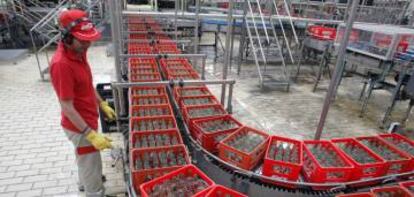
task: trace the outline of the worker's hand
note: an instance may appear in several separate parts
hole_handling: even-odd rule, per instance
[[[86,135],[86,139],[98,150],[103,150],[108,148],[109,149],[113,148],[112,144],[111,143],[112,141],[113,140],[108,137],[103,135],[104,134],[97,133],[96,131],[92,130]]]
[[[101,109],[104,113],[106,117],[110,122],[114,121],[116,117],[116,113],[115,113],[114,109],[112,109],[109,105],[107,101],[103,101],[101,102],[100,103],[100,107]]]

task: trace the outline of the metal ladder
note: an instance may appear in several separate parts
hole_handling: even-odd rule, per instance
[[[275,28],[275,25],[271,17],[275,13],[271,13],[267,16],[263,15],[261,3],[259,0],[255,0],[255,4],[257,8],[257,12],[253,12],[252,0],[247,0],[246,2],[248,9],[245,16],[245,22],[249,44],[247,44],[247,49],[252,53],[257,70],[258,71],[260,87],[263,88],[267,85],[284,86],[288,92],[289,91],[290,83],[290,79],[289,74],[282,50],[281,44]],[[281,62],[281,69],[268,69],[269,65],[275,62]],[[290,49],[287,43],[288,52],[292,61],[293,60]],[[287,38],[282,25],[281,25],[284,38],[287,42]],[[274,61],[270,60],[272,56],[275,57]],[[274,1],[272,0],[274,5],[275,5]],[[273,8],[271,12],[274,12]],[[281,23],[280,19],[278,23]],[[274,68],[277,66],[271,66]]]

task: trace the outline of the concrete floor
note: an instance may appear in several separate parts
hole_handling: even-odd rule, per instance
[[[0,183],[0,196],[83,196],[77,190],[76,182],[77,178],[77,173],[72,146],[62,131],[59,121],[60,116],[58,103],[50,83],[41,81],[38,72],[34,54],[13,63],[0,63],[0,80],[3,88],[0,89],[0,110],[2,117],[0,121]],[[255,67],[245,65],[240,76],[234,73],[235,65],[228,76],[237,80],[234,92],[233,102],[234,116],[246,124],[263,130],[269,133],[299,139],[313,139],[325,94],[323,90],[312,92],[312,85],[307,79],[292,85],[290,93],[274,90],[262,91],[259,86]],[[338,137],[344,137],[372,135],[382,132],[377,124],[385,110],[385,103],[389,101],[390,94],[382,92],[375,94],[369,106],[367,114],[363,119],[358,117],[360,105],[357,99],[362,86],[360,78],[346,78],[340,88],[336,102],[332,105],[322,137],[326,139]],[[92,67],[95,83],[108,81],[114,74],[113,57],[106,57],[106,46],[94,46],[89,51],[89,60]],[[111,159],[107,150],[102,153],[104,159],[105,173],[108,179],[106,186],[109,190],[122,190],[125,186],[120,167],[110,168]],[[222,65],[209,59],[207,69],[209,79],[221,78]],[[404,104],[398,104],[393,119],[397,120],[404,113]],[[115,140],[116,146],[122,147],[122,137],[118,134],[110,134]],[[210,86],[215,95],[220,95],[220,86]],[[212,57],[212,48],[203,48],[202,51]],[[410,121],[411,127],[413,122],[411,117]]]

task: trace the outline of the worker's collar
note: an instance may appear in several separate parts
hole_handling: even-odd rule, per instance
[[[60,44],[62,45],[63,49],[64,52],[69,59],[76,61],[82,62],[86,60],[86,52],[80,53],[77,52],[69,47],[65,46],[65,44],[61,42]]]

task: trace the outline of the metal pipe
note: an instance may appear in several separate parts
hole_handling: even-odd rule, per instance
[[[224,63],[222,71],[222,79],[226,81],[227,77],[230,55],[230,46],[232,30],[233,26],[232,27],[233,17],[232,11],[233,9],[233,0],[229,0],[228,8],[229,10],[227,17],[227,30],[225,44],[226,50],[223,52],[225,52],[224,59]],[[222,105],[224,106],[225,100],[226,91],[226,87],[223,83],[222,87],[221,98],[220,100]]]
[[[199,12],[200,4],[200,0],[195,0],[196,2],[196,20],[195,24],[194,41],[194,53],[198,53],[199,37],[199,25],[200,21]]]
[[[309,18],[295,17],[281,16],[283,15],[277,16],[276,15],[271,17],[274,20],[279,18],[284,21],[290,21],[288,20],[304,22],[316,23],[337,24],[343,23],[345,21],[339,20],[333,20],[317,19]],[[172,17],[174,16],[174,12],[147,12],[127,11],[123,11],[122,14],[125,15],[138,15],[157,16]],[[214,18],[218,18],[223,19],[227,18],[227,14],[209,13],[201,13],[199,14],[200,18],[207,18],[209,19]],[[184,17],[184,16],[188,18],[194,18],[196,13],[184,12],[179,13],[180,14]],[[244,15],[240,14],[235,14],[232,18],[239,19],[243,19]],[[255,15],[254,18],[258,18],[259,20],[260,16],[259,15]]]
[[[111,83],[112,87],[119,88],[139,87],[150,86],[171,85],[175,85],[173,86],[180,85],[187,85],[191,86],[204,85],[212,85],[227,84],[232,85],[230,84],[234,84],[237,82],[233,79],[227,79],[225,80],[185,80],[181,81],[177,80],[169,81],[164,81],[144,82],[113,82]]]
[[[337,82],[341,76],[344,65],[344,60],[347,46],[351,32],[354,20],[355,20],[356,12],[359,1],[360,0],[353,0],[351,10],[350,16],[347,22],[344,36],[339,48],[337,62],[336,61],[335,71],[330,82],[329,88],[327,93],[325,99],[318,126],[317,130],[316,131],[314,139],[318,141],[321,137],[321,136],[324,126],[329,109],[333,98],[336,93],[336,86]]]
[[[117,82],[119,82],[122,80],[120,67],[120,56],[119,51],[120,53],[118,41],[119,39],[117,32],[118,32],[116,28],[117,28],[115,9],[115,1],[117,0],[108,0],[108,6],[110,11],[111,21],[111,26],[112,38],[114,55],[115,65],[115,73]]]
[[[229,86],[229,90],[227,104],[227,109],[228,113],[232,114],[232,98],[233,94],[234,84],[230,84]]]
[[[205,72],[206,62],[206,58],[203,58],[202,64],[201,79],[204,80],[205,80]]]

